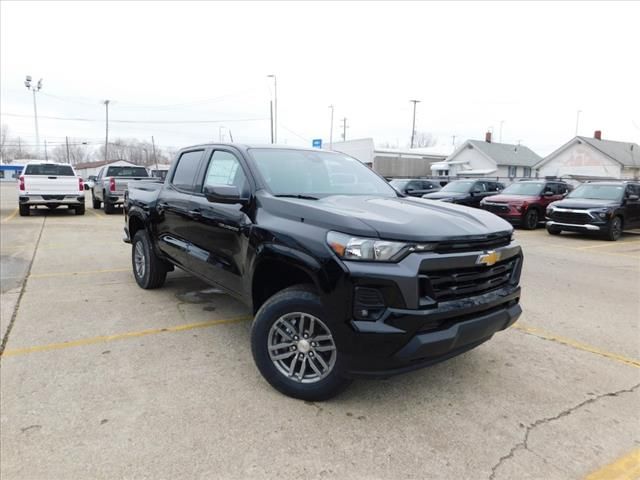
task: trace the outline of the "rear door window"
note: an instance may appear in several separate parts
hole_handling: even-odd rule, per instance
[[[171,181],[172,185],[181,190],[193,191],[201,158],[203,154],[203,150],[184,152],[179,159]]]
[[[45,164],[33,164],[31,165],[27,165],[25,171],[25,175],[35,175],[58,176],[75,176],[74,172],[71,166],[67,165]]]

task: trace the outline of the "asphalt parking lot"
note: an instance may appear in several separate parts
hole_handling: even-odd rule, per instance
[[[249,312],[238,302],[179,271],[171,273],[164,288],[150,292],[137,288],[130,269],[130,246],[121,242],[123,217],[88,209],[83,217],[62,210],[18,217],[15,184],[2,184],[1,193],[2,344],[4,349],[0,365],[0,476],[4,479],[77,478],[179,478],[554,479],[605,479],[612,472],[631,473],[640,448],[640,233],[628,233],[616,243],[568,234],[551,238],[544,229],[515,232],[524,250],[523,314],[518,324],[473,351],[433,367],[385,380],[356,381],[343,395],[324,403],[303,402],[280,395],[263,380],[252,361],[249,345]]]

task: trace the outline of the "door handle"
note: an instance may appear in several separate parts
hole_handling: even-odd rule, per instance
[[[188,211],[189,216],[196,218],[198,218],[202,217],[202,213],[200,209],[196,209]]]

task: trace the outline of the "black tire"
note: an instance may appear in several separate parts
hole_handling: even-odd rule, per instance
[[[350,384],[351,380],[343,376],[342,358],[339,349],[335,349],[335,362],[332,369],[322,378],[311,383],[303,383],[292,378],[279,370],[269,354],[269,342],[272,326],[285,315],[299,312],[314,316],[322,322],[332,336],[326,313],[319,297],[310,286],[299,285],[288,288],[277,293],[267,300],[261,307],[255,316],[251,329],[251,347],[255,364],[267,382],[278,391],[291,397],[309,401],[321,401],[329,399],[340,393]],[[290,348],[295,351],[295,346]],[[294,357],[299,354],[293,353]],[[303,363],[307,362],[306,357]],[[307,354],[313,356],[313,353]]]
[[[615,216],[609,223],[609,225],[605,234],[605,238],[609,241],[616,241],[620,239],[622,235],[623,229],[623,219],[619,216]]]
[[[30,208],[28,204],[20,204],[19,207],[19,215],[22,216],[29,216],[30,214]]]
[[[100,209],[101,207],[102,202],[100,200],[96,199],[94,193],[92,189],[92,205],[93,209]]]
[[[560,235],[562,231],[560,228],[553,226],[551,226],[547,225],[546,228],[547,232],[551,235]]]
[[[84,215],[85,213],[85,205],[83,204],[75,207],[74,206],[75,214],[78,215]]]
[[[522,225],[524,229],[528,230],[532,230],[536,229],[539,221],[539,212],[534,208],[530,208],[526,213],[523,218]]]
[[[155,289],[160,287],[165,283],[167,272],[167,266],[164,261],[158,258],[152,246],[149,236],[145,230],[139,230],[134,236],[132,244],[132,266],[134,278],[139,286],[144,289]],[[136,253],[139,246],[144,262],[143,270],[137,268],[137,260]]]
[[[104,201],[103,202],[104,210],[105,214],[110,214],[114,213],[115,209],[114,205],[110,203],[107,199],[106,192],[103,191],[103,197]]]

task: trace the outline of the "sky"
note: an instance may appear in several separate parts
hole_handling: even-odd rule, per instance
[[[277,79],[278,143],[309,146],[314,138],[329,142],[331,117],[330,105],[334,105],[334,141],[341,139],[343,118],[347,119],[346,139],[370,137],[378,144],[408,145],[411,134],[413,99],[417,99],[416,130],[433,134],[441,146],[484,137],[484,132],[492,128],[495,141],[524,144],[544,156],[573,137],[579,109],[579,135],[591,136],[598,128],[606,139],[640,142],[640,2],[512,2],[334,2],[104,2],[17,2],[3,0],[0,4],[0,119],[25,144],[35,144],[32,94],[24,86],[25,75],[43,79],[43,88],[37,94],[40,140],[55,144],[67,137],[97,143],[105,141],[105,99],[110,99],[110,137],[153,139],[162,147],[178,148],[208,141],[229,140],[229,130],[237,142],[270,143],[269,105],[274,93],[273,73]]]

